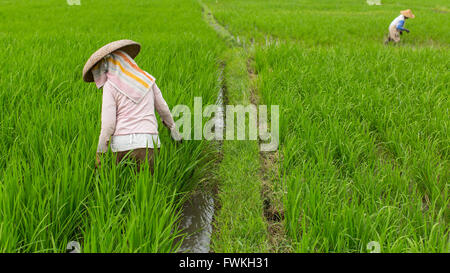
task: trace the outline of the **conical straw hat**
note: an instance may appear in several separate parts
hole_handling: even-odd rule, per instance
[[[91,70],[101,59],[107,55],[117,50],[121,50],[127,53],[130,57],[134,59],[138,54],[140,50],[141,46],[140,44],[131,40],[119,40],[110,43],[102,47],[92,54],[86,63],[83,69],[83,80],[86,82],[94,82],[93,76]]]
[[[406,17],[410,18],[414,18],[415,16],[410,9],[405,10],[399,12]]]

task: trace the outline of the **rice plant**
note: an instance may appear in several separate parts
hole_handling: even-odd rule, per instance
[[[171,252],[177,249],[174,239],[183,235],[177,229],[180,205],[186,193],[195,187],[209,165],[205,163],[211,145],[204,141],[190,141],[176,148],[164,126],[160,125],[162,147],[157,157],[154,176],[147,171],[135,173],[131,162],[115,165],[111,154],[107,155],[100,170],[94,168],[96,145],[100,128],[101,91],[81,81],[81,73],[84,63],[94,50],[111,41],[126,38],[138,41],[143,45],[141,53],[136,60],[142,68],[154,75],[170,107],[179,104],[192,105],[194,96],[201,96],[205,103],[214,103],[217,95],[217,54],[223,45],[217,42],[215,34],[203,21],[200,8],[195,1],[81,1],[81,5],[69,5],[64,1],[0,1],[2,18],[0,24],[2,70],[0,80],[0,148],[3,152],[0,158],[0,252],[65,252],[69,241],[79,241],[83,252]]]

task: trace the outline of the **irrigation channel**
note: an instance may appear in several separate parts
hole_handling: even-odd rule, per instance
[[[232,210],[246,208],[247,212],[239,212],[228,217],[239,222],[258,214],[256,222],[261,223],[247,231],[259,237],[260,245],[257,249],[262,252],[275,250],[274,238],[279,236],[278,232],[273,232],[274,222],[268,216],[266,203],[272,203],[267,194],[267,189],[263,191],[264,182],[259,175],[248,177],[241,177],[239,182],[228,177],[234,177],[234,173],[219,179],[222,192],[229,192],[231,188],[236,188],[245,183],[246,189],[241,189],[244,200],[238,204],[222,203],[221,197],[214,193],[212,188],[193,193],[183,206],[180,224],[181,231],[187,234],[180,248],[179,252],[205,253],[224,250],[219,248],[215,249],[210,246],[217,247],[216,241],[222,236],[213,233],[214,227],[218,224],[220,211],[215,211],[216,203],[218,203],[222,210]],[[247,49],[251,49],[254,41],[250,40],[250,48],[246,48],[245,39],[241,40],[233,35],[215,19],[210,9],[203,2],[199,0],[204,20],[228,46],[229,50],[224,54],[218,77],[219,89],[216,104],[220,108],[215,118],[215,130],[225,130],[225,122],[224,100],[230,103],[249,103],[258,104],[258,94],[250,85],[241,90],[235,86],[230,88],[227,83],[245,81],[248,85],[257,76],[251,71],[250,64],[252,60],[248,53]],[[219,143],[218,150],[227,161],[223,167],[229,171],[230,166],[226,164],[234,164],[242,161],[242,157],[234,152],[237,148],[241,152],[255,156],[250,159],[256,167],[244,170],[244,173],[257,173],[265,170],[260,165],[262,161],[267,161],[266,157],[258,155],[259,147],[257,143],[248,143],[241,147],[234,144],[225,148],[224,143]],[[232,240],[242,241],[241,235],[233,234],[234,226],[227,226],[224,230],[222,225],[221,232],[231,236]],[[227,72],[225,70],[236,69],[236,61],[241,65],[238,69],[244,70],[236,74]],[[242,97],[236,102],[236,93]],[[227,62],[233,63],[229,68]],[[234,96],[234,100],[230,100],[230,96]]]
[[[197,192],[191,195],[190,199],[185,202],[183,209],[180,227],[182,231],[188,234],[184,240],[179,250],[182,253],[188,252],[193,253],[208,253],[210,250],[210,245],[212,229],[212,223],[214,212],[214,198],[211,192]]]
[[[184,204],[180,224],[180,229],[187,234],[180,248],[179,252],[202,253],[206,253],[211,252],[210,246],[213,229],[213,222],[215,211],[215,195],[210,186],[209,189],[203,190],[199,192],[194,192]],[[212,13],[206,5],[199,0],[199,3],[202,8],[203,19],[231,49],[243,46],[238,37],[234,37],[227,29],[216,21]],[[224,77],[224,65],[219,68],[218,82],[220,87],[218,93],[216,103],[219,107],[219,111],[215,117],[215,130],[224,130],[225,126],[224,107],[224,99],[226,95],[224,92],[225,88]],[[222,145],[218,145],[219,153],[222,149]]]
[[[209,186],[206,190],[198,191],[193,193],[188,200],[184,203],[181,216],[180,229],[184,232],[188,234],[184,240],[178,252],[202,253],[206,253],[210,252],[210,245],[212,230],[213,230],[212,225],[215,208],[214,194],[211,188]],[[224,105],[223,101],[224,93],[222,85],[223,77],[223,67],[219,72],[218,80],[220,88],[217,97],[216,104],[219,108],[216,116],[214,117],[215,121],[215,126],[214,130],[224,130]],[[221,145],[218,145],[218,149],[221,150]]]
[[[224,223],[236,222],[243,223],[250,217],[258,224],[250,226],[238,226],[254,236],[258,237],[256,249],[260,252],[273,251],[278,248],[273,239],[280,236],[277,232],[273,232],[275,225],[281,224],[280,222],[274,223],[265,211],[270,211],[272,201],[268,194],[269,190],[263,190],[264,183],[261,172],[265,172],[260,164],[268,159],[260,155],[258,142],[247,141],[243,144],[218,142],[218,149],[223,158],[218,167],[225,175],[219,175],[220,193],[215,193],[212,188],[193,193],[183,206],[180,224],[181,231],[187,234],[180,248],[179,252],[201,253],[231,251],[227,249],[221,249],[222,237],[232,241],[241,242],[248,240],[247,235],[235,233],[236,228],[233,224],[229,225]],[[222,55],[218,78],[219,88],[216,104],[220,107],[216,117],[215,130],[223,130],[225,126],[224,99],[227,103],[234,104],[249,103],[258,104],[259,99],[255,88],[251,86],[256,77],[251,68],[252,59],[249,54],[253,46],[253,40],[250,40],[249,48],[246,47],[245,39],[241,40],[233,35],[215,19],[213,14],[206,5],[199,0],[204,20],[228,46],[228,50]],[[231,169],[246,156],[251,156],[246,159],[248,164],[240,167],[243,177],[235,178],[235,172]],[[247,242],[240,246],[234,246],[231,250],[239,252],[249,251],[244,247],[253,243]],[[224,198],[224,195],[234,195],[237,189],[242,198],[230,202],[229,196]],[[215,211],[215,207],[221,207],[220,211]],[[223,211],[230,212],[232,213],[223,215]],[[216,225],[219,230],[215,230]]]

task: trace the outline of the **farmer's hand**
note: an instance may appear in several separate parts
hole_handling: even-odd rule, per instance
[[[179,132],[177,128],[175,126],[173,129],[169,129],[171,128],[164,122],[166,121],[162,121],[162,122],[170,131],[172,139],[176,141],[176,142],[181,144],[183,140],[182,137]]]
[[[408,33],[411,32],[407,29],[404,30]]]
[[[181,144],[183,141],[183,139],[181,135],[178,131],[177,128],[175,128],[171,130],[171,135],[172,139],[176,141],[176,142]]]
[[[101,166],[100,153],[96,153],[96,160],[95,164],[96,162],[95,166],[96,168],[100,168]]]

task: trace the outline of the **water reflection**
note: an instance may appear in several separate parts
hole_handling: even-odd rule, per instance
[[[179,251],[179,252],[200,253],[208,253],[210,249],[210,243],[212,228],[212,221],[214,213],[214,200],[211,193],[199,192],[197,193],[193,193],[190,199],[185,202],[183,209],[181,221],[180,225],[180,229],[189,235],[184,240]]]

